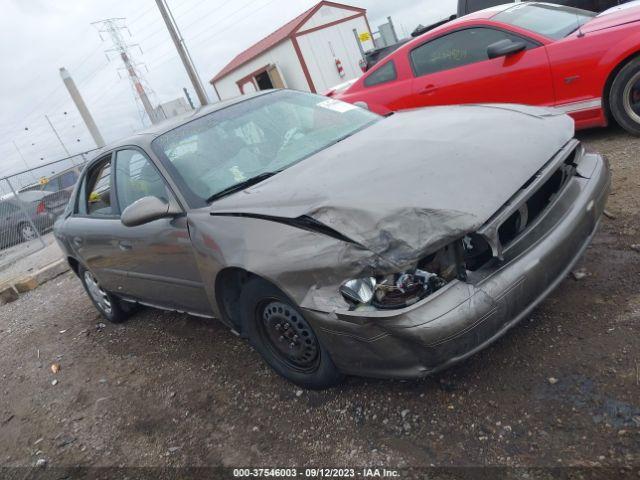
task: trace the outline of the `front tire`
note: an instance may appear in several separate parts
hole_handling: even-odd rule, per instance
[[[640,58],[636,58],[623,67],[617,75],[610,90],[609,101],[610,110],[613,116],[620,126],[633,135],[640,136]]]
[[[78,273],[85,290],[95,307],[106,320],[112,323],[119,323],[123,322],[130,316],[131,310],[123,307],[123,302],[116,297],[102,289],[102,288],[92,273],[84,267],[80,265]]]
[[[323,389],[336,385],[344,379],[344,375],[337,369],[330,356],[299,309],[286,295],[273,285],[259,278],[252,278],[243,288],[240,298],[242,324],[251,344],[262,356],[269,366],[284,378],[304,388],[311,389]]]

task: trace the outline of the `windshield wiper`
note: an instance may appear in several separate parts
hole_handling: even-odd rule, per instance
[[[222,190],[214,194],[207,198],[206,203],[210,203],[216,200],[233,193],[244,189],[259,183],[281,172],[282,170],[270,172],[265,172],[233,185]]]

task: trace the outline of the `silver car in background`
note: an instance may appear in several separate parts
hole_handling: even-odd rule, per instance
[[[276,372],[307,389],[332,386],[348,374],[401,378],[421,377],[464,359],[493,342],[521,320],[560,283],[590,243],[604,208],[610,184],[609,166],[599,154],[587,153],[575,138],[572,119],[553,110],[513,105],[470,105],[412,110],[384,118],[349,104],[306,93],[278,89],[213,105],[112,145],[86,166],[65,213],[55,224],[55,236],[99,311],[112,322],[123,321],[136,303],[219,319],[250,342]]]

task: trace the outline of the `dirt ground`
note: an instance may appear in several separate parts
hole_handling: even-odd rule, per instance
[[[589,148],[603,152],[611,161],[614,177],[607,217],[580,265],[588,275],[580,280],[570,277],[524,322],[496,344],[455,368],[421,381],[403,382],[350,378],[342,387],[320,392],[301,391],[275,375],[248,346],[219,323],[175,313],[144,309],[124,325],[104,325],[73,274],[66,274],[0,309],[0,466],[28,466],[46,462],[50,466],[353,466],[523,466],[528,467],[611,466],[640,476],[640,251],[640,140],[613,128],[579,134]],[[52,374],[50,364],[60,363],[60,373]]]

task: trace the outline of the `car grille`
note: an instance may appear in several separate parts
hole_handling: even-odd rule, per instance
[[[504,251],[516,240],[526,233],[544,213],[562,191],[569,181],[575,174],[577,161],[584,153],[584,149],[577,140],[572,140],[542,168],[524,184],[508,202],[476,233],[487,242],[494,256],[502,260],[504,256]]]

